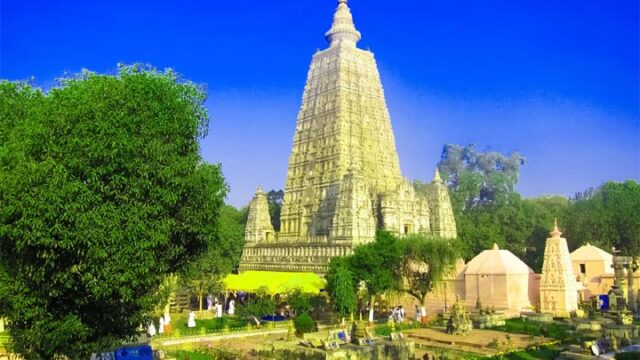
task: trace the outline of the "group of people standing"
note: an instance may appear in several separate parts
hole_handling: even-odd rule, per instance
[[[170,333],[172,329],[171,324],[171,318],[168,312],[163,315],[159,318],[157,329],[154,321],[151,321],[147,328],[147,334],[152,337],[158,334]],[[207,303],[207,310],[213,312],[216,318],[223,317],[224,310],[225,310],[223,305],[217,298],[209,294],[206,299]],[[192,311],[188,315],[187,326],[189,328],[196,328],[196,313]],[[228,315],[235,315],[235,300],[232,299],[227,302],[226,311]]]
[[[403,323],[406,318],[406,314],[405,309],[401,306],[394,306],[390,312],[389,321],[392,321],[396,323]],[[422,322],[427,315],[425,309],[416,304],[415,307],[415,320],[418,322]]]
[[[394,322],[396,323],[400,323],[404,322],[405,318],[405,311],[403,307],[404,306],[395,306],[391,311],[390,315],[389,320]]]
[[[223,304],[219,302],[218,297],[213,297],[210,293],[207,297],[207,311],[213,311],[216,317],[222,317],[224,312],[224,308]],[[228,315],[235,315],[235,301],[236,300],[232,299],[228,301],[226,311]]]
[[[169,313],[165,313],[164,315],[159,318],[158,328],[156,328],[154,323],[152,320],[147,329],[147,334],[150,336],[154,336],[157,334],[163,334],[166,332],[171,332],[172,329],[171,320]]]

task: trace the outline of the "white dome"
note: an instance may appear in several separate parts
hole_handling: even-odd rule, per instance
[[[472,259],[467,265],[465,272],[465,274],[472,275],[477,275],[490,274],[494,275],[501,274],[530,274],[534,273],[532,269],[528,267],[525,263],[508,250],[500,250],[496,244],[494,244],[493,249],[484,251]]]
[[[611,262],[613,256],[605,251],[588,243],[582,246],[571,253],[570,256],[572,261],[582,261],[603,260]]]

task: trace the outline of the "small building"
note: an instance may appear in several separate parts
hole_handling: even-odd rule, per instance
[[[492,249],[483,251],[469,262],[464,272],[465,292],[465,301],[468,306],[475,304],[479,299],[483,306],[492,306],[499,309],[504,309],[511,312],[518,312],[525,308],[529,308],[537,296],[537,286],[534,271],[521,260],[508,250],[501,250],[495,243]]]
[[[606,294],[610,288],[611,284],[603,281],[603,276],[607,274],[613,275],[613,255],[597,247],[588,243],[573,251],[570,255],[574,273],[577,277],[577,279],[584,287],[583,297],[585,300],[595,295]]]

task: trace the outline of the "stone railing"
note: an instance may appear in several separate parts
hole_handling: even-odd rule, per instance
[[[260,327],[256,327],[250,324],[244,327],[234,328],[212,329],[202,329],[184,331],[174,330],[170,335],[160,335],[154,336],[151,340],[153,348],[160,348],[166,350],[172,350],[181,349],[195,344],[232,339],[236,339],[257,336],[261,336],[287,333],[289,327],[292,321],[284,321],[278,323],[268,322]]]

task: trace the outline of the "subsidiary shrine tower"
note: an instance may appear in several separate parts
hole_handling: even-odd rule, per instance
[[[448,192],[437,171],[426,192],[418,193],[409,181],[402,177],[394,137],[381,83],[373,53],[356,47],[362,35],[356,29],[346,0],[339,0],[332,25],[325,35],[330,47],[313,55],[304,90],[301,109],[298,116],[288,170],[280,221],[282,230],[276,234],[271,225],[264,192],[259,187],[250,205],[240,270],[280,271],[325,273],[330,257],[350,255],[354,247],[374,240],[376,231],[382,229],[401,235],[412,234],[430,234],[448,238],[456,238],[456,227]]]

